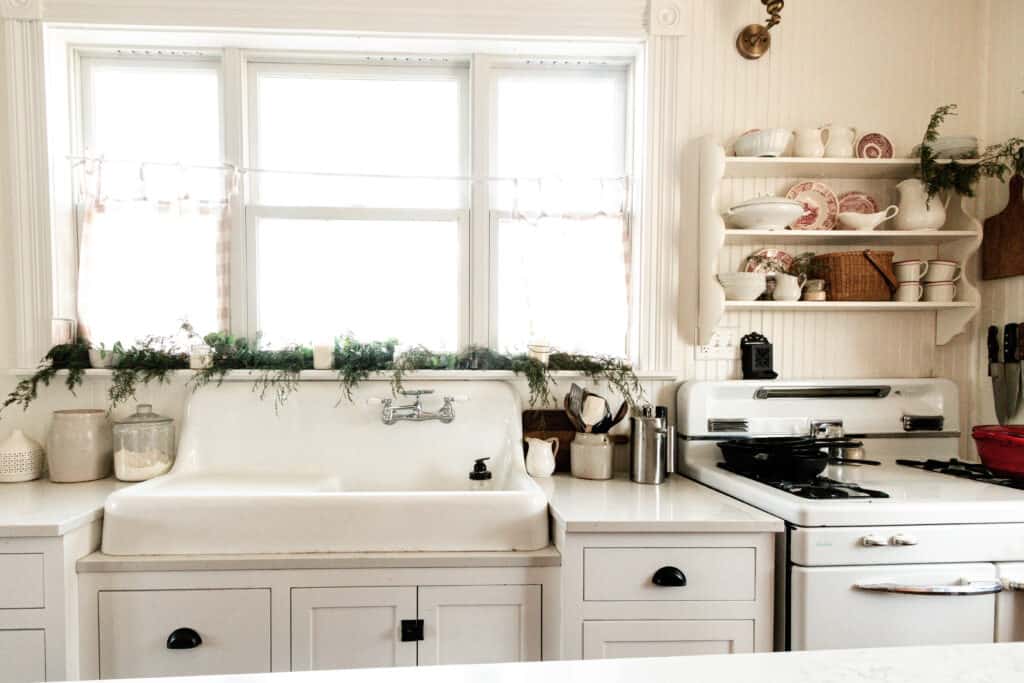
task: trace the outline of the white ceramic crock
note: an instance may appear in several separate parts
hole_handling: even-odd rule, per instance
[[[586,479],[605,480],[612,478],[613,472],[614,448],[607,434],[581,433],[577,432],[571,445],[571,472],[574,477]]]
[[[97,409],[54,410],[46,451],[51,481],[65,483],[89,481],[109,477],[113,470],[112,428],[105,411]]]

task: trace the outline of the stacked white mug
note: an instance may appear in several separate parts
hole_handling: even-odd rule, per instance
[[[934,259],[927,262],[927,270],[923,277],[923,300],[929,302],[951,302],[955,300],[957,292],[956,282],[961,278],[961,267],[958,262],[940,259]]]
[[[919,259],[912,259],[895,262],[893,266],[897,281],[897,288],[893,297],[895,301],[910,303],[920,301],[924,293],[924,288],[920,280],[930,271],[930,263]]]

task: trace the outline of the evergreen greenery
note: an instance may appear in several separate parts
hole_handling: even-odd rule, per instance
[[[396,339],[363,343],[348,335],[335,342],[333,365],[341,388],[340,400],[352,400],[355,387],[375,373],[390,373],[393,393],[400,392],[408,373],[418,370],[506,370],[525,377],[530,393],[530,405],[551,405],[554,401],[553,388],[557,383],[551,373],[561,371],[577,372],[595,381],[604,381],[633,408],[645,399],[643,389],[630,364],[618,358],[553,352],[547,366],[525,354],[506,355],[484,347],[471,346],[458,353],[436,353],[421,346],[412,347],[399,353]],[[208,367],[196,371],[190,382],[193,390],[212,384],[219,386],[229,371],[251,371],[256,374],[252,389],[262,398],[272,397],[277,410],[299,386],[300,371],[312,369],[312,348],[292,345],[281,349],[260,349],[259,339],[251,340],[224,333],[203,336],[202,342],[210,348],[211,361]],[[139,384],[169,382],[172,371],[189,368],[189,356],[182,348],[177,337],[147,337],[129,348],[116,345],[119,361],[113,371],[108,397],[112,408],[134,398]],[[35,373],[21,381],[0,407],[0,412],[9,405],[20,405],[25,410],[37,396],[39,385],[47,386],[60,370],[68,370],[66,385],[71,392],[82,383],[85,371],[89,366],[87,341],[69,345],[56,346],[50,350]],[[199,342],[199,336],[185,323],[183,330],[188,340]]]
[[[1004,181],[1007,175],[1024,172],[1024,141],[1020,138],[1011,138],[1002,143],[991,145],[982,152],[975,163],[962,163],[955,160],[939,160],[931,145],[939,139],[939,130],[949,116],[957,116],[957,104],[949,104],[938,107],[932,114],[918,150],[921,178],[925,185],[929,200],[944,191],[952,191],[966,197],[974,197],[974,187],[982,176]]]

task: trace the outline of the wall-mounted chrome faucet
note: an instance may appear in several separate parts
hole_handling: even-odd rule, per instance
[[[450,423],[455,419],[454,402],[459,401],[466,401],[468,397],[447,395],[443,397],[443,405],[438,411],[424,411],[422,404],[422,396],[434,394],[433,390],[403,390],[399,393],[406,397],[415,397],[415,402],[403,405],[394,405],[394,398],[375,398],[369,399],[370,405],[382,405],[381,420],[386,425],[392,425],[399,421],[410,421],[419,422],[436,420],[446,424]]]

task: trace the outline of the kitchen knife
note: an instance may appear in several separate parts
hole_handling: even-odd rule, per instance
[[[1010,323],[1005,326],[1004,333],[1004,369],[1006,400],[1005,414],[1008,422],[1016,415],[1019,404],[1021,388],[1021,366],[1019,358],[1019,327],[1017,323]]]
[[[997,326],[993,325],[988,328],[987,345],[989,365],[989,376],[991,380],[996,416],[999,424],[1006,424],[1006,401],[1004,369],[1003,363],[999,361],[1000,354],[999,335],[999,330]]]

